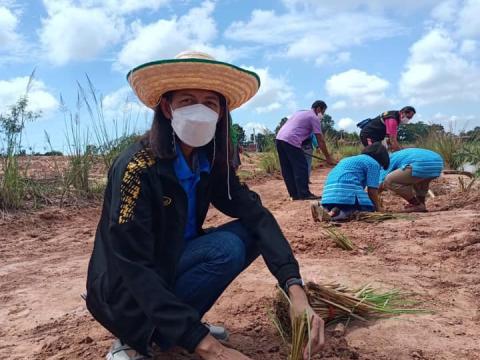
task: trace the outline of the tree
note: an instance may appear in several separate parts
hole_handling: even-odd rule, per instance
[[[18,100],[16,104],[11,106],[9,112],[5,114],[0,114],[0,131],[4,136],[4,140],[7,146],[5,150],[7,156],[12,156],[16,153],[21,150],[21,136],[25,126],[25,122],[36,120],[42,114],[27,110],[28,100],[27,96],[25,95]]]
[[[439,133],[444,133],[445,131],[443,126],[439,124],[433,124],[429,125],[424,123],[420,121],[421,122],[405,124],[400,126],[398,132],[398,138],[401,142],[408,143],[413,143],[419,140],[419,139],[423,139],[427,137],[430,133],[434,132]]]
[[[246,135],[244,129],[238,124],[234,123],[232,126],[233,131],[237,132],[236,133],[237,139],[239,144],[244,144],[246,141]]]
[[[282,126],[286,123],[288,119],[287,117],[283,117],[280,121],[279,125],[275,128],[275,135],[277,135]]]
[[[421,138],[425,138],[428,134],[430,129],[428,125],[422,122],[413,123],[405,124],[399,127],[398,132],[398,138],[401,142],[408,143],[413,143]]]
[[[255,140],[257,147],[258,151],[261,152],[269,151],[274,149],[275,139],[275,133],[267,129],[263,133],[259,133],[255,135]]]
[[[336,134],[336,130],[334,128],[334,121],[330,115],[328,114],[324,114],[324,115],[321,122],[322,130],[323,133],[326,134],[324,133]]]

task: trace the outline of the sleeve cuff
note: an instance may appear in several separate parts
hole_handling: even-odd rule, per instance
[[[291,278],[301,278],[301,277],[299,269],[298,264],[287,264],[289,265],[285,265],[279,269],[275,275],[279,284],[282,288],[283,289],[285,285],[287,280]]]
[[[191,328],[183,335],[178,344],[178,345],[182,347],[191,353],[193,353],[198,345],[204,337],[208,335],[209,331],[206,326],[199,322]]]

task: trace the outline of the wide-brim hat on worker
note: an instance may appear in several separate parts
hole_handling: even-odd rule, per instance
[[[170,91],[184,89],[199,89],[215,91],[223,95],[226,99],[228,108],[232,110],[239,107],[255,95],[260,85],[260,80],[257,74],[253,72],[228,63],[218,61],[208,54],[194,51],[187,51],[179,54],[173,59],[149,62],[134,68],[127,75],[127,79],[140,101],[148,107],[154,109],[158,104],[162,95]]]

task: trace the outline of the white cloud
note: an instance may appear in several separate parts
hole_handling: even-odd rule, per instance
[[[477,41],[469,39],[465,39],[467,40],[463,40],[460,47],[460,52],[465,55],[474,54],[477,48]]]
[[[447,0],[438,4],[432,11],[432,18],[438,21],[445,22],[450,22],[452,21],[457,17],[459,5],[458,0]]]
[[[325,12],[325,7],[315,6],[310,9],[304,6],[299,9],[292,4],[284,14],[278,14],[272,10],[253,10],[250,18],[247,22],[241,21],[233,22],[225,32],[225,37],[234,40],[259,44],[267,50],[269,55],[284,56],[305,60],[314,60],[319,65],[327,61],[348,61],[350,56],[345,50],[369,41],[390,37],[399,34],[402,30],[398,22],[381,15],[349,11],[340,12],[334,11]],[[331,55],[340,53],[336,56]]]
[[[48,113],[57,109],[59,104],[57,100],[47,88],[45,84],[42,81],[34,79],[31,84],[30,90],[28,94],[28,110],[36,112]],[[25,95],[29,79],[28,75],[23,77],[19,77],[7,80],[0,80],[0,113],[8,112],[10,106],[14,105],[18,100],[21,97]]]
[[[415,0],[391,0],[387,1],[383,0],[339,0],[326,2],[322,2],[320,8],[318,0],[282,0],[282,3],[291,11],[313,11],[318,10],[341,11],[362,10],[366,9],[377,12],[389,10],[390,11],[402,13],[424,7],[428,7],[437,2],[437,0],[425,0],[421,1]]]
[[[6,7],[0,5],[0,51],[4,50],[8,50],[14,47],[17,40],[18,40],[18,36],[16,33],[16,28],[18,24],[18,19],[16,15]]]
[[[446,114],[439,112],[427,119],[425,123],[440,124],[444,126],[445,130],[457,133],[473,128],[477,124],[479,119],[478,116],[472,115],[458,115]]]
[[[173,17],[170,19],[161,19],[153,23],[145,25],[138,21],[134,22],[131,26],[131,38],[123,47],[119,53],[116,66],[119,69],[127,69],[145,62],[152,61],[162,58],[172,58],[181,51],[190,50],[204,51],[221,61],[230,61],[241,53],[241,49],[231,49],[224,46],[214,46],[212,43],[216,38],[218,34],[216,24],[213,16],[213,12],[215,8],[215,3],[211,1],[205,1],[198,7],[192,8],[184,15],[180,17]]]
[[[343,109],[347,107],[347,102],[343,100],[341,100],[336,102],[330,107],[330,108],[334,110],[339,110]]]
[[[410,48],[410,56],[401,77],[400,90],[402,95],[409,98],[411,102],[420,104],[437,103],[456,100],[480,100],[480,69],[476,63],[461,56],[461,45],[447,30],[440,28],[430,30]],[[463,50],[472,50],[472,43],[463,43]]]
[[[263,134],[268,131],[268,128],[264,125],[260,123],[256,122],[248,122],[244,127],[245,130],[247,134],[250,134],[254,132],[257,134],[261,133]]]
[[[261,83],[259,91],[251,100],[241,107],[242,109],[249,108],[253,108],[258,114],[271,112],[280,109],[287,111],[293,111],[296,106],[294,98],[294,91],[285,78],[272,76],[268,68],[257,68],[246,66],[242,66],[242,67],[255,72],[259,75]]]
[[[480,22],[478,18],[480,13],[480,0],[466,0],[463,7],[461,9],[458,18],[458,32],[460,36],[475,37],[480,35]]]
[[[140,1],[136,0],[96,0],[92,1],[89,1],[104,6],[111,11],[122,14],[126,14],[137,11],[142,10],[157,10],[161,7],[169,4],[171,0],[144,0]]]
[[[356,69],[349,70],[332,76],[326,81],[325,85],[328,95],[336,97],[346,97],[350,105],[354,107],[374,106],[387,105],[392,103],[386,96],[385,92],[389,87],[389,82],[375,75],[371,75],[363,71]],[[345,101],[340,101],[334,104],[337,109],[346,105]]]
[[[107,118],[114,118],[119,119],[130,116],[137,117],[137,115],[143,115],[152,114],[152,110],[140,103],[129,86],[124,86],[110,93],[103,97],[102,102],[104,112]]]
[[[63,65],[71,61],[86,60],[92,60],[110,46],[120,41],[124,32],[124,20],[109,13],[104,9],[100,8],[92,8],[76,7],[65,1],[60,1],[44,0],[48,13],[48,17],[42,20],[42,27],[39,33],[42,46],[46,56],[51,62],[57,65]]]
[[[151,10],[156,11],[161,7],[169,4],[172,0],[144,0],[140,1],[136,0],[43,0],[45,6],[48,12],[60,12],[65,9],[70,7],[89,8],[93,8],[100,9],[110,14],[115,14],[124,15],[142,10]]]
[[[350,118],[343,118],[338,121],[338,128],[342,130],[348,130],[354,127],[354,120]]]

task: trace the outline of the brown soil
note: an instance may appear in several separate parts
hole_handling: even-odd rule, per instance
[[[478,359],[480,352],[480,282],[478,261],[480,254],[480,192],[475,190],[467,194],[459,194],[457,176],[446,176],[431,185],[436,196],[428,204],[431,212],[412,215],[404,219],[387,221],[373,225],[362,222],[353,222],[341,225],[340,230],[351,237],[357,249],[348,253],[336,247],[321,231],[321,225],[310,218],[309,201],[289,201],[282,180],[274,178],[256,183],[251,187],[260,194],[265,205],[273,212],[291,243],[300,263],[304,278],[313,281],[336,281],[355,288],[370,282],[381,288],[398,288],[413,292],[412,299],[422,302],[421,306],[430,309],[433,313],[401,316],[364,323],[350,322],[344,336],[334,336],[331,327],[327,329],[327,341],[322,359]],[[0,353],[2,359],[97,359],[105,357],[113,337],[90,317],[80,296],[84,289],[86,269],[100,210],[100,203],[81,208],[63,209],[51,207],[35,212],[4,216],[0,221]],[[230,344],[255,359],[286,359],[286,350],[267,314],[271,306],[275,282],[262,261],[258,260],[231,285],[206,317],[209,322],[225,324],[232,334]],[[314,170],[312,190],[319,195],[327,170]],[[387,193],[383,200],[388,209],[396,211],[402,208],[402,200]],[[227,218],[215,210],[209,213],[208,226],[222,224]],[[168,354],[158,355],[158,359],[194,359],[180,350]]]

